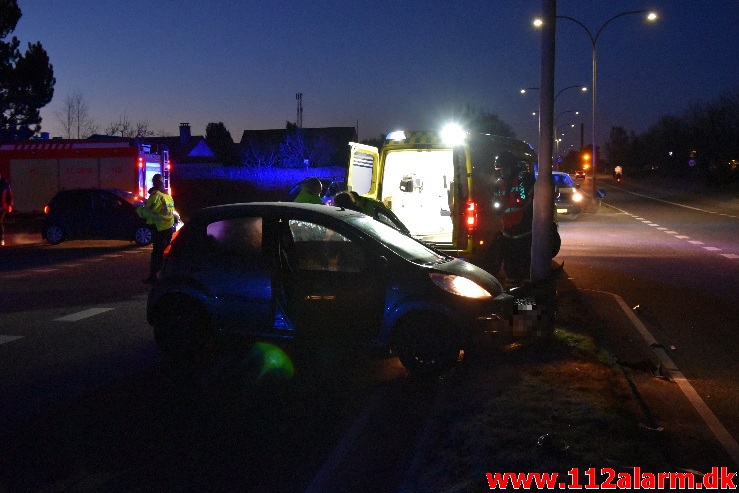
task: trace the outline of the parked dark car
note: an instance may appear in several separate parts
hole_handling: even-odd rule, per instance
[[[502,313],[513,314],[516,301],[491,274],[469,263],[440,253],[391,227],[358,212],[312,204],[275,202],[221,205],[197,210],[173,239],[160,280],[152,288],[148,296],[147,321],[153,326],[155,339],[161,350],[182,357],[194,357],[213,336],[240,335],[252,339],[326,345],[390,348],[410,372],[435,373],[450,369],[457,361],[461,350],[475,349],[494,334],[527,335],[513,327]]]
[[[321,200],[328,205],[333,205],[333,197],[342,191],[346,191],[347,187],[346,182],[342,179],[320,179],[322,186]],[[293,186],[288,193],[282,200],[286,202],[293,202],[302,189],[303,185],[307,179],[306,178]]]
[[[42,237],[51,244],[56,245],[66,240],[81,239],[129,240],[143,246],[152,243],[152,231],[145,221],[136,214],[134,204],[120,196],[115,190],[101,189],[75,189],[59,191],[46,206],[42,225]]]

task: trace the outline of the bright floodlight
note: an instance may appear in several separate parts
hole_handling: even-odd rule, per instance
[[[448,145],[453,146],[459,145],[463,143],[465,139],[467,134],[459,125],[455,124],[448,124],[442,129],[441,133],[441,137],[443,142]]]
[[[541,18],[537,18],[533,21],[533,25],[536,27],[540,27],[543,25],[543,21]]]
[[[587,91],[587,87],[585,86],[584,85],[581,89],[581,91],[585,92]]]
[[[648,20],[651,21],[655,21],[657,18],[657,14],[654,12],[650,12],[647,17]]]
[[[391,132],[386,136],[386,140],[392,140],[394,141],[405,140],[406,138],[405,132],[401,130]]]

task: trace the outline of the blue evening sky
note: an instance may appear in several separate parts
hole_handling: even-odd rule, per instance
[[[53,101],[42,110],[43,130],[60,136],[56,115],[67,95],[82,93],[100,130],[125,115],[131,122],[148,121],[150,129],[176,136],[180,122],[190,122],[194,134],[204,134],[208,122],[223,122],[238,142],[244,129],[283,128],[287,120],[296,121],[296,92],[303,93],[303,125],[307,127],[358,126],[360,139],[376,137],[395,129],[438,129],[456,109],[467,102],[499,115],[523,139],[538,144],[537,121],[538,91],[522,96],[519,88],[539,85],[540,33],[530,22],[540,13],[541,0],[380,1],[332,0],[295,1],[171,0],[18,0],[23,15],[14,34],[23,43],[40,41],[50,56],[57,82]],[[559,0],[558,14],[576,18],[595,33],[608,19],[624,11],[655,8],[661,18],[653,25],[636,15],[621,17],[607,26],[598,40],[598,139],[601,146],[612,126],[619,125],[639,133],[666,114],[680,114],[693,104],[710,101],[739,87],[737,28],[739,24],[739,0]],[[558,21],[555,91],[573,84],[591,85],[592,47],[584,29],[569,21]],[[564,114],[557,123],[585,123],[585,144],[590,142],[591,95],[568,89],[556,101],[555,113],[579,109],[581,115]],[[579,145],[579,129],[564,142]]]

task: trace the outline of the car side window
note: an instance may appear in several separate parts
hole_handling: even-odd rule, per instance
[[[208,242],[207,247],[210,254],[243,257],[256,257],[262,254],[262,231],[263,221],[261,217],[240,217],[222,220],[208,224],[206,228],[206,235]]]
[[[342,234],[325,226],[306,221],[290,220],[289,225],[294,240],[294,253],[297,258],[298,269],[312,271],[360,272],[364,271],[367,263],[366,255],[362,247]]]

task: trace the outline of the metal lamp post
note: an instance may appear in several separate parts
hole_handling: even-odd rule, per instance
[[[592,134],[592,167],[593,171],[592,176],[592,200],[595,201],[597,196],[596,175],[597,160],[596,133],[596,118],[597,96],[597,41],[604,28],[614,20],[623,16],[637,14],[648,13],[647,20],[654,21],[657,17],[655,13],[647,10],[636,10],[621,13],[614,16],[607,20],[598,30],[595,35],[581,22],[571,17],[557,15],[556,18],[566,19],[574,22],[585,30],[589,37],[592,45],[592,126],[591,130]]]

